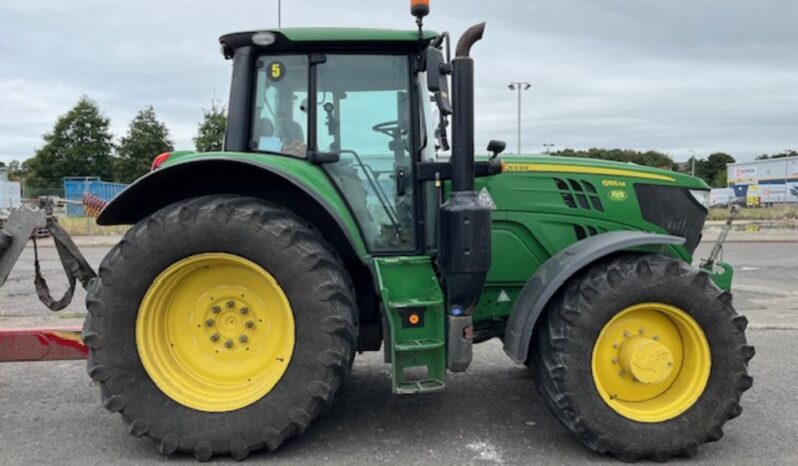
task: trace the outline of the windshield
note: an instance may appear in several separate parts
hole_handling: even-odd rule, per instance
[[[276,152],[299,157],[306,157],[307,151],[309,59],[306,55],[280,55],[278,56],[261,56],[257,62],[256,92],[250,146],[255,150],[267,152]]]

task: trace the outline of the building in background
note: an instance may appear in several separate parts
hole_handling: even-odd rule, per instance
[[[9,181],[7,170],[6,168],[0,168],[0,210],[8,210],[20,207],[21,203],[21,186],[19,182],[15,181]]]
[[[781,203],[798,203],[798,156],[773,159],[758,160],[750,162],[727,164],[727,177],[728,187],[733,189],[735,195],[738,199],[747,198],[749,205],[763,204],[767,205]]]

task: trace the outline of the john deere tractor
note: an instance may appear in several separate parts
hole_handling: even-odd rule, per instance
[[[474,65],[470,49],[483,35],[484,23],[468,28],[450,54],[449,34],[423,30],[428,1],[412,0],[418,30],[293,28],[234,33],[220,37],[222,53],[233,65],[224,152],[174,152],[156,157],[151,170],[103,209],[97,223],[134,225],[101,263],[98,277],[90,280],[83,340],[90,349],[87,372],[100,384],[103,406],[121,415],[130,434],[152,438],[161,453],[191,452],[199,461],[227,453],[240,460],[259,448],[273,450],[308,428],[340,390],[358,352],[383,350],[395,394],[419,394],[445,389],[447,371],[464,372],[472,361],[472,344],[500,338],[510,359],[531,369],[536,386],[554,414],[588,448],[626,460],[694,455],[701,444],[720,439],[725,422],[741,414],[740,395],[753,384],[746,365],[755,352],[745,339],[746,320],[732,308],[730,265],[712,260],[697,269],[691,265],[707,213],[708,185],[681,173],[629,164],[558,157],[498,157],[505,144],[491,141],[486,157],[474,158]]]

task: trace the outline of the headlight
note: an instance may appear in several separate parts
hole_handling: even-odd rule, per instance
[[[697,202],[701,205],[708,209],[709,208],[710,194],[710,190],[689,190],[690,193]]]

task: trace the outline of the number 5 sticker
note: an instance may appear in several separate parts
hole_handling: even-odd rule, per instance
[[[284,76],[285,67],[280,61],[276,61],[270,63],[267,70],[268,76],[270,80],[275,82],[281,80]]]

